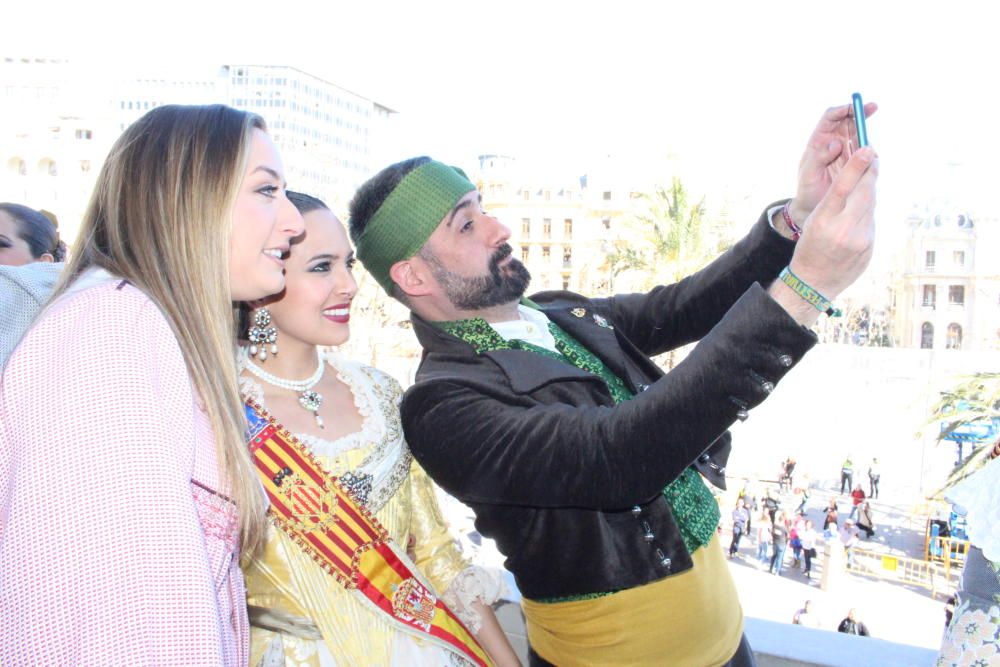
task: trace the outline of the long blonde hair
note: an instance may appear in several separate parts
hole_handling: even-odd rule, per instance
[[[214,430],[223,493],[234,499],[239,511],[243,556],[253,556],[263,541],[266,507],[245,443],[246,419],[238,388],[235,351],[236,327],[230,287],[228,261],[233,209],[247,163],[253,130],[266,128],[261,117],[221,105],[201,106],[170,106],[155,108],[130,126],[114,144],[99,176],[80,229],[78,240],[55,295],[64,291],[85,269],[96,266],[131,282],[161,307],[175,335]]]

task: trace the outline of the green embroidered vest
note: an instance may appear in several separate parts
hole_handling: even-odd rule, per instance
[[[436,323],[442,330],[470,344],[478,354],[503,349],[516,349],[538,353],[569,364],[598,376],[606,383],[615,403],[619,404],[634,397],[622,379],[613,373],[599,358],[551,321],[548,326],[556,342],[558,353],[520,340],[507,341],[484,320],[476,318],[467,320]],[[686,549],[691,553],[708,543],[716,531],[720,518],[720,511],[712,494],[696,470],[689,466],[679,477],[664,488],[663,493],[670,506],[676,520]],[[563,601],[600,596],[601,593],[542,601]]]

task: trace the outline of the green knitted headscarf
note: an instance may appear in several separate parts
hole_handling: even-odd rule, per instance
[[[462,170],[436,161],[429,161],[407,173],[372,216],[356,244],[356,256],[387,292],[391,295],[393,283],[388,270],[394,263],[415,256],[442,220],[455,206],[459,199],[476,188]]]

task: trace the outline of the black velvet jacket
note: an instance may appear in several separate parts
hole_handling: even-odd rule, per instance
[[[713,483],[722,487],[729,448],[728,426],[766,398],[777,381],[815,344],[815,335],[792,320],[763,290],[790,260],[794,245],[771,229],[764,214],[745,239],[700,272],[673,285],[656,288],[649,293],[590,299],[568,292],[549,292],[531,296],[549,318],[595,354],[637,394],[617,407],[602,379],[555,359],[522,350],[500,350],[479,354],[467,343],[413,315],[413,326],[425,352],[414,384],[405,394],[401,409],[406,438],[415,457],[437,483],[475,510],[477,529],[496,541],[524,596],[537,599],[631,588],[690,568],[692,563],[662,489],[692,463]],[[648,357],[700,339],[688,357],[665,376]],[[654,537],[647,542],[646,523]]]

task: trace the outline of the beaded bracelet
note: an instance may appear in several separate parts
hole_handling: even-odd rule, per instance
[[[793,220],[790,214],[789,207],[790,209],[790,200],[781,208],[781,213],[786,224],[792,232],[792,240],[797,241],[801,236],[802,230]]]
[[[840,310],[834,308],[832,302],[798,277],[786,266],[779,275],[779,279],[787,285],[797,294],[820,311],[832,317],[841,315]]]

